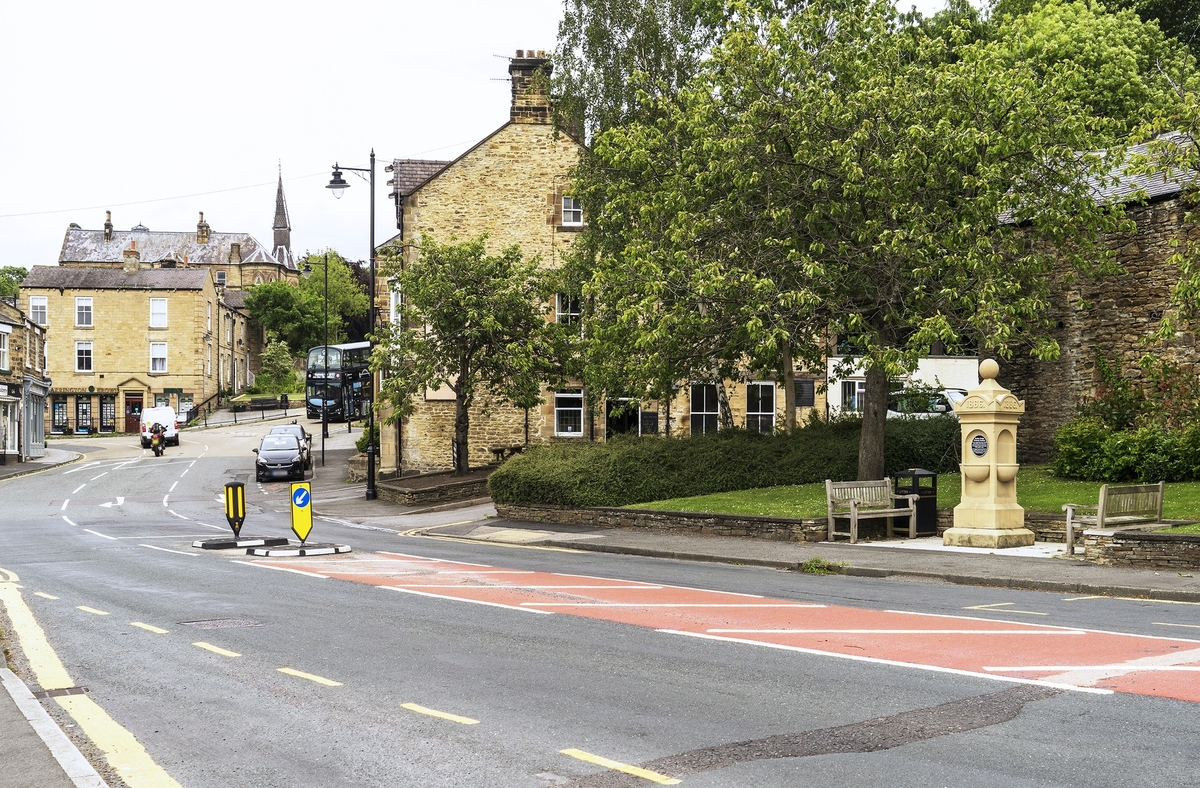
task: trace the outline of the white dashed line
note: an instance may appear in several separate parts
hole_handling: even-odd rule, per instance
[[[116,541],[118,538],[99,533],[90,529],[82,529],[85,531],[94,535],[110,540]]]

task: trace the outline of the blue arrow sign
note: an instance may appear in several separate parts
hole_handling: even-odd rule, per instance
[[[310,498],[310,494],[308,490],[302,487],[301,487],[294,490],[292,497],[293,504],[297,507],[303,508],[308,505]]]

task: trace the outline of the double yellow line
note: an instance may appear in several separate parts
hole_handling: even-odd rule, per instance
[[[85,695],[54,696],[54,701],[70,715],[88,737],[103,753],[108,762],[131,788],[182,788],[179,784],[156,763],[132,734],[116,722],[98,705]],[[17,586],[19,579],[15,573],[0,568],[0,601],[6,610],[14,632],[38,682],[44,690],[67,689],[76,685],[48,642],[43,631],[24,601]]]

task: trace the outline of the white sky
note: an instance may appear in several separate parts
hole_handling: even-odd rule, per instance
[[[0,193],[0,265],[54,265],[69,222],[100,230],[108,208],[119,231],[140,223],[159,231],[193,231],[201,210],[214,231],[248,232],[269,247],[280,161],[296,256],[330,246],[351,259],[366,259],[368,250],[368,184],[346,172],[351,188],[337,201],[326,188],[332,163],[366,168],[372,146],[376,153],[376,242],[396,233],[384,166],[395,158],[451,159],[507,121],[510,96],[506,58],[519,49],[554,49],[563,0],[343,0],[334,4],[256,0],[180,3],[142,0],[30,2],[12,1],[0,10],[0,167],[7,186]],[[924,13],[943,7],[943,0],[915,1]]]

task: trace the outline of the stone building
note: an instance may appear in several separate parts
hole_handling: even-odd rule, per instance
[[[413,244],[425,233],[443,242],[473,238],[487,231],[489,254],[516,243],[526,257],[537,257],[543,267],[556,267],[585,223],[585,209],[570,193],[570,173],[580,154],[580,142],[554,127],[549,100],[544,91],[551,65],[541,52],[518,50],[510,65],[512,97],[509,121],[453,161],[395,160],[390,167],[399,234],[384,245]],[[469,438],[471,466],[487,464],[494,457],[489,448],[560,439],[603,439],[617,433],[705,432],[718,428],[717,384],[703,381],[683,384],[668,408],[659,403],[629,404],[620,399],[604,401],[594,413],[581,385],[546,392],[540,407],[526,411],[493,404],[473,410]],[[445,388],[425,392],[404,424],[381,428],[380,474],[393,477],[399,468],[425,471],[452,467],[454,393]],[[784,400],[782,384],[768,378],[724,383],[735,425],[770,431],[783,422]],[[802,418],[812,409],[825,412],[819,375],[797,376],[798,416]],[[577,301],[562,293],[547,308],[546,319],[569,323],[580,319]],[[394,314],[396,294],[391,294],[392,310],[379,309],[381,315]],[[405,252],[407,261],[416,259],[416,250],[410,245]],[[382,303],[384,281],[376,303]]]
[[[1169,259],[1176,250],[1172,243],[1177,239],[1200,241],[1200,228],[1184,219],[1191,208],[1178,181],[1159,177],[1127,179],[1120,188],[1110,188],[1107,197],[1114,200],[1127,199],[1130,193],[1143,189],[1147,199],[1127,206],[1127,216],[1137,224],[1135,232],[1110,238],[1109,247],[1115,250],[1123,272],[1095,281],[1058,276],[1052,283],[1050,320],[1061,351],[1059,360],[1047,362],[1016,354],[1011,361],[1001,361],[1000,381],[1027,402],[1019,436],[1019,454],[1022,462],[1041,462],[1053,458],[1055,430],[1071,417],[1081,399],[1094,393],[1099,382],[1096,366],[1097,353],[1118,364],[1126,377],[1140,378],[1139,359],[1150,352],[1170,359],[1190,374],[1200,374],[1200,350],[1191,329],[1177,334],[1170,343],[1147,344],[1166,309],[1179,273]]]
[[[166,404],[183,411],[217,394],[214,326],[221,327],[220,299],[208,271],[204,268],[156,267],[141,263],[137,248],[126,249],[122,269],[34,266],[23,282],[21,294],[33,319],[47,328],[47,366],[54,381],[47,429],[54,434],[89,432],[137,432],[141,408]]]
[[[17,307],[16,298],[0,298],[0,462],[19,462],[43,456],[45,447],[44,419],[51,382],[47,374],[45,358],[46,346],[44,329]]]
[[[45,428],[52,433],[93,432],[136,432],[141,408],[169,404],[182,414],[224,395],[238,394],[253,382],[265,340],[264,331],[251,320],[244,303],[244,288],[278,279],[298,284],[299,273],[290,250],[290,225],[280,175],[273,226],[273,248],[266,247],[247,233],[214,232],[201,213],[194,232],[160,232],[138,225],[128,231],[114,230],[110,211],[101,230],[86,230],[73,223],[66,232],[57,266],[34,266],[21,288],[21,305],[49,334],[48,372],[55,382]]]

